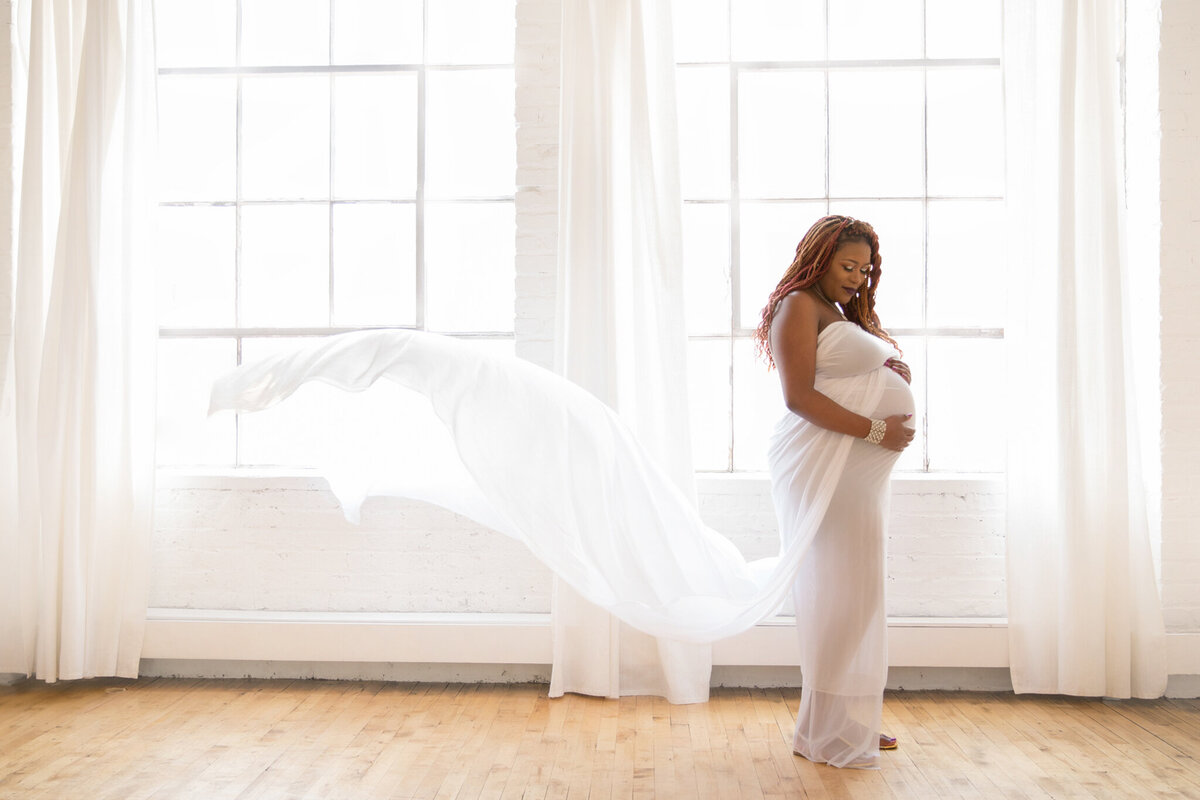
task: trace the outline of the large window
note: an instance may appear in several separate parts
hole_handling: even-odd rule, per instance
[[[899,469],[921,471],[999,471],[1004,457],[998,429],[1004,292],[999,287],[1003,182],[999,0],[697,0],[676,6],[676,47],[683,183],[686,278],[694,455],[699,470],[764,470],[767,438],[781,408],[777,378],[753,358],[752,334],[768,295],[792,259],[796,244],[812,222],[826,213],[843,213],[870,221],[878,230],[884,262],[877,306],[884,326],[898,339],[913,370],[918,409],[918,438],[901,459]]]
[[[256,415],[205,417],[208,388],[215,375],[308,337],[367,327],[409,327],[467,336],[511,350],[513,325],[515,135],[513,118],[514,2],[497,0],[158,0],[156,5],[160,138],[159,278],[160,290],[160,388],[159,463],[222,466],[309,463],[322,446],[319,426],[301,423],[327,399],[318,388],[277,410]]]
[[[157,0],[161,145],[161,319],[160,464],[218,467],[313,464],[322,448],[320,428],[304,422],[328,413],[329,393],[317,386],[268,413],[205,419],[208,385],[221,372],[309,337],[364,327],[411,327],[468,336],[488,346],[513,349],[515,257],[514,0]],[[999,430],[1004,292],[997,291],[1003,186],[999,0],[690,0],[675,7],[694,457],[702,471],[755,471],[765,468],[766,438],[781,409],[777,378],[754,359],[752,337],[763,304],[808,226],[824,213],[846,213],[873,222],[881,237],[884,268],[878,311],[914,369],[919,435],[899,464],[909,471],[999,471],[1003,464]],[[546,146],[522,151],[522,166],[553,171],[558,154]]]

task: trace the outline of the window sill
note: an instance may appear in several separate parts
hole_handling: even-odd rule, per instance
[[[161,489],[233,489],[256,490],[266,489],[312,491],[328,490],[328,482],[318,470],[291,467],[233,468],[158,468],[156,485]],[[916,473],[909,472],[895,474],[892,479],[893,494],[924,494],[934,491],[949,493],[979,492],[998,493],[1004,490],[1004,477],[1003,473],[968,473],[946,472]],[[706,495],[742,495],[770,493],[770,475],[760,472],[715,473],[701,472],[696,474],[697,492]]]
[[[1005,476],[1001,473],[977,473],[939,472],[923,473],[905,472],[894,474],[891,481],[893,494],[926,494],[932,492],[955,494],[984,491],[990,493],[1003,492]],[[706,495],[736,495],[770,493],[770,479],[768,473],[756,472],[735,473],[696,473],[697,491]]]

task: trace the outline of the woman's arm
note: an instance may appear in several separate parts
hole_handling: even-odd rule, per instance
[[[818,329],[821,307],[818,300],[805,292],[794,292],[783,299],[772,323],[771,336],[771,351],[779,372],[786,406],[790,411],[823,428],[859,438],[866,438],[870,431],[871,420],[845,408],[814,388]],[[887,429],[881,446],[894,450],[903,450],[911,440],[915,430],[902,425],[911,415],[895,415],[886,419]]]

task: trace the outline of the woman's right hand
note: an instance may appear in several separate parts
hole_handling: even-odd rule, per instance
[[[915,434],[915,428],[909,427],[905,424],[911,419],[912,414],[897,414],[885,418],[886,430],[880,446],[894,451],[901,452],[910,444]]]

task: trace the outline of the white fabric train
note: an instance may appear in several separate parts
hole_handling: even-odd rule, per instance
[[[780,607],[837,486],[853,439],[809,425],[793,467],[810,476],[793,500],[804,509],[801,520],[789,519],[787,543],[778,557],[748,562],[732,543],[703,523],[694,507],[659,469],[612,411],[589,393],[546,370],[519,359],[489,355],[455,339],[409,330],[376,330],[331,336],[303,349],[239,367],[215,383],[210,410],[260,410],[286,398],[306,381],[322,381],[347,391],[361,391],[384,377],[424,397],[448,436],[406,404],[405,430],[421,441],[419,452],[407,441],[395,442],[395,450],[418,468],[390,477],[388,485],[330,481],[351,518],[366,494],[406,496],[437,503],[524,543],[539,560],[590,600],[646,633],[694,642],[710,642],[745,630]],[[838,403],[865,414],[877,408],[886,379],[875,370],[855,381],[839,381]],[[858,332],[857,326],[842,323],[823,330],[820,344]]]

